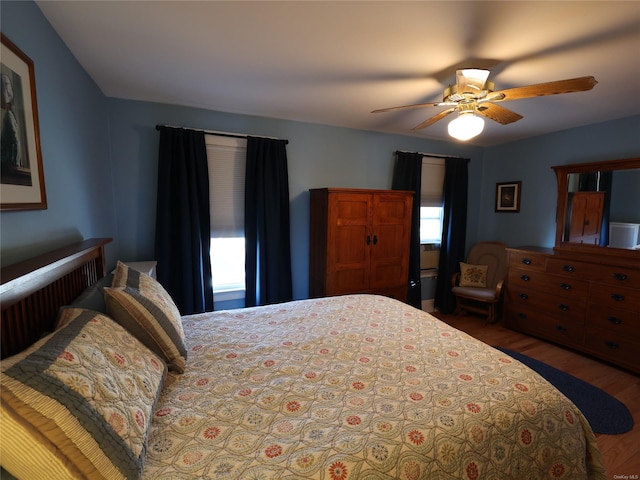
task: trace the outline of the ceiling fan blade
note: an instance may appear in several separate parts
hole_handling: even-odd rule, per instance
[[[455,103],[449,102],[429,102],[427,103],[423,103],[411,105],[400,106],[381,109],[374,110],[370,113],[378,113],[387,112],[405,109],[409,109],[426,107],[435,106],[444,106],[455,105]]]
[[[593,76],[586,76],[577,78],[550,82],[496,91],[492,92],[491,96],[497,97],[504,95],[502,101],[522,99],[526,98],[585,91],[590,90],[598,83]],[[501,99],[497,98],[493,101],[498,101]]]
[[[427,127],[431,125],[444,118],[450,114],[456,111],[457,109],[456,107],[452,107],[439,113],[436,115],[426,120],[412,129],[413,131],[422,129]]]
[[[492,103],[486,102],[477,107],[477,111],[484,116],[504,125],[515,122],[523,118],[521,115],[503,107]]]

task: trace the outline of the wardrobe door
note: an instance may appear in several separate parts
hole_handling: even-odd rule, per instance
[[[398,291],[393,296],[405,301],[408,278],[408,267],[411,230],[412,195],[402,192],[397,193],[380,193],[373,195],[372,218],[371,267],[370,287],[372,291],[383,293],[387,290],[390,294],[392,289]]]
[[[336,193],[329,196],[327,243],[327,295],[332,295],[367,292],[370,288],[369,282],[370,260],[370,248],[373,242],[370,226],[372,197],[368,194],[360,193]]]
[[[604,205],[604,192],[575,192],[573,198],[571,212],[571,217],[569,241],[573,243],[598,244],[600,239],[600,234]]]

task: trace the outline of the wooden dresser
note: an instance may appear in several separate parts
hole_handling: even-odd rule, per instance
[[[408,270],[413,192],[407,191],[323,188],[310,190],[310,296],[315,297],[359,293],[375,293],[407,301]]]
[[[537,247],[508,248],[509,267],[506,285],[504,322],[507,327],[563,345],[586,353],[640,374],[640,251],[638,259],[618,258],[612,255],[598,255],[556,251]]]

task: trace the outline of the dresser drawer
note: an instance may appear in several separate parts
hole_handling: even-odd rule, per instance
[[[522,304],[509,304],[506,308],[505,315],[506,323],[509,328],[527,333],[559,343],[570,346],[580,347],[583,343],[584,337],[584,328],[582,324],[566,318],[562,319]]]
[[[631,369],[636,372],[640,372],[640,355],[637,354],[640,349],[640,343],[636,342],[624,335],[612,332],[608,329],[596,328],[590,328],[586,330],[585,343],[585,348],[592,353],[602,358]]]
[[[591,303],[588,307],[587,319],[586,324],[588,328],[592,327],[605,329],[611,332],[616,332],[640,343],[640,312],[607,307],[602,305]]]
[[[640,292],[635,289],[624,288],[606,284],[591,283],[589,299],[590,303],[601,305],[606,307],[624,309],[636,312],[640,311]]]
[[[630,269],[627,267],[620,267],[575,261],[568,259],[549,258],[545,269],[549,273],[569,276],[583,280],[588,280],[630,288],[640,288],[640,270]]]
[[[509,263],[511,268],[524,268],[532,270],[544,271],[545,267],[545,260],[547,255],[541,253],[515,250],[513,251],[509,251]]]
[[[556,295],[544,292],[537,291],[530,289],[519,289],[510,285],[506,295],[508,302],[523,305],[542,310],[560,318],[572,319],[584,323],[586,311],[586,299],[582,298]]]
[[[586,298],[589,287],[589,283],[586,281],[549,274],[542,272],[523,269],[512,269],[509,270],[508,281],[510,288],[519,289],[531,289],[559,295],[563,297],[577,297],[581,299]]]

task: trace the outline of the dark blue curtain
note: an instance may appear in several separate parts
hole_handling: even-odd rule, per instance
[[[208,170],[204,132],[168,127],[158,127],[160,134],[155,246],[157,263],[157,278],[172,297],[180,312],[184,315],[213,310],[213,296],[210,257],[210,224]]]
[[[245,259],[246,281],[246,306],[264,305],[292,300],[292,288],[290,242],[289,193],[286,147],[287,140],[247,137],[247,149],[245,195],[245,233],[246,255]]]
[[[395,165],[392,183],[392,189],[397,190],[408,190],[414,192],[412,212],[411,233],[411,238],[409,258],[408,293],[406,301],[411,305],[417,308],[421,308],[420,253],[420,223],[421,181],[422,163],[423,153],[396,152],[397,157]]]
[[[453,275],[459,268],[459,262],[464,261],[465,253],[468,186],[468,159],[445,158],[445,173],[443,189],[443,203],[444,211],[442,240],[440,252],[438,276],[436,286],[435,306],[441,313],[452,313],[455,308],[455,298],[451,291],[451,279]]]

